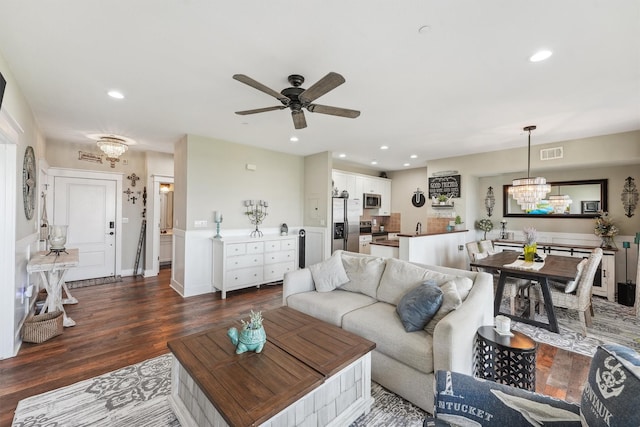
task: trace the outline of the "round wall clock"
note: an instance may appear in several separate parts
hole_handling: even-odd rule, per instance
[[[36,181],[36,172],[34,151],[32,147],[28,146],[25,152],[23,167],[23,195],[24,209],[26,217],[29,220],[33,218],[35,207]]]

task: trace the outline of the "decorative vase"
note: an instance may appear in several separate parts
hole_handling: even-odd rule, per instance
[[[227,333],[233,344],[236,345],[236,354],[240,354],[249,351],[253,351],[257,353],[261,352],[266,341],[266,333],[263,327],[261,326],[255,329],[244,327],[239,331],[235,328],[230,328]]]
[[[615,247],[615,243],[613,239],[613,236],[601,236],[601,243],[600,247],[603,248],[610,248]]]
[[[533,262],[535,258],[535,256],[537,249],[537,243],[532,243],[534,244],[526,245],[524,247],[524,258],[525,262]]]

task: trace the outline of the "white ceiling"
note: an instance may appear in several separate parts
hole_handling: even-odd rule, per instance
[[[535,123],[532,145],[640,129],[640,0],[408,0],[404,1],[356,0],[249,0],[227,1],[199,0],[0,0],[0,51],[17,80],[48,140],[91,143],[86,134],[113,133],[136,139],[139,149],[172,152],[174,143],[184,134],[196,134],[301,155],[327,151],[347,154],[346,160],[369,166],[372,159],[378,161],[377,169],[390,170],[424,166],[426,160],[527,145],[523,127]],[[288,86],[288,74],[303,74],[306,88],[331,71],[341,73],[347,81],[315,102],[362,111],[360,118],[350,119],[306,112],[307,128],[296,132],[288,109],[247,116],[235,115],[235,111],[279,105],[276,99],[232,79],[234,73],[246,74],[278,92]],[[553,56],[543,63],[530,63],[527,58],[542,47],[553,51]],[[122,91],[127,98],[117,101],[105,95],[110,88]],[[431,29],[422,34],[417,30],[424,25]],[[288,140],[293,135],[300,137],[296,144]]]

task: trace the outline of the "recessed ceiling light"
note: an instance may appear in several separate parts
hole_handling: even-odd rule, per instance
[[[414,159],[418,157],[416,154],[413,154],[409,156],[411,157],[409,158]]]
[[[382,150],[387,150],[389,147],[385,145],[384,145],[379,148]]]
[[[539,62],[548,59],[552,54],[552,52],[548,50],[542,50],[537,52],[528,59],[532,62]]]
[[[339,156],[341,158],[345,158],[346,156],[346,154],[344,153],[340,153]]]
[[[410,163],[404,163],[403,166],[406,167],[410,166]]]
[[[374,160],[372,161],[371,162],[372,165],[376,165],[379,163],[375,160]]]
[[[116,99],[124,99],[124,95],[119,91],[115,90],[110,90],[108,93],[109,96]]]
[[[298,137],[294,136],[292,136],[291,138],[290,136],[290,141],[293,142],[297,142],[299,141]]]

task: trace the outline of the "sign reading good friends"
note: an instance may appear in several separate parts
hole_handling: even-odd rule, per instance
[[[440,195],[446,195],[450,197],[457,198],[461,197],[460,175],[452,175],[448,176],[428,177],[429,189],[429,198],[436,197]]]

